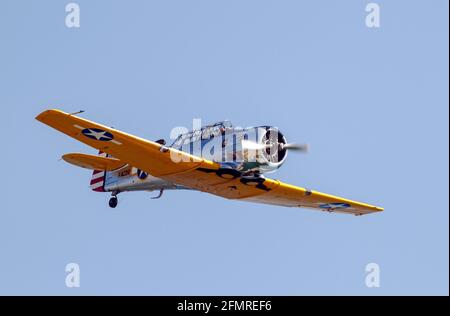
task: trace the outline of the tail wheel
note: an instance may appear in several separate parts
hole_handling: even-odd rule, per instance
[[[109,202],[109,206],[112,208],[116,208],[118,204],[118,198],[115,196],[114,196],[110,198]]]

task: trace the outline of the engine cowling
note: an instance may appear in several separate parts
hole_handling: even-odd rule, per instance
[[[283,164],[287,157],[287,149],[283,146],[287,144],[286,138],[277,128],[268,126],[262,126],[244,130],[244,137],[242,137],[240,142],[241,146],[242,166],[242,172],[260,173],[261,174],[276,171]]]

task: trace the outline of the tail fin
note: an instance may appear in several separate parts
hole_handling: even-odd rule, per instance
[[[106,171],[104,170],[94,170],[93,173],[90,183],[90,186],[93,191],[100,192],[105,192],[104,187],[105,183]],[[100,151],[98,155],[103,157],[107,157],[107,154]]]

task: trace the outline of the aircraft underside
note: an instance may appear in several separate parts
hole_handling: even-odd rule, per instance
[[[169,181],[154,177],[138,169],[127,165],[117,170],[110,172],[105,172],[104,184],[103,188],[104,192],[110,192],[113,194],[108,204],[113,208],[117,206],[118,202],[117,195],[122,192],[143,191],[151,192],[156,191],[160,193],[152,199],[160,198],[165,190],[182,190],[191,189],[173,183]]]

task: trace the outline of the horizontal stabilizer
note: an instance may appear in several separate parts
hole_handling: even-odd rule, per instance
[[[104,157],[84,154],[78,153],[70,153],[63,156],[62,157],[63,160],[73,165],[84,168],[94,170],[99,170],[110,171],[115,170],[125,165],[126,164],[118,159],[110,157]]]

